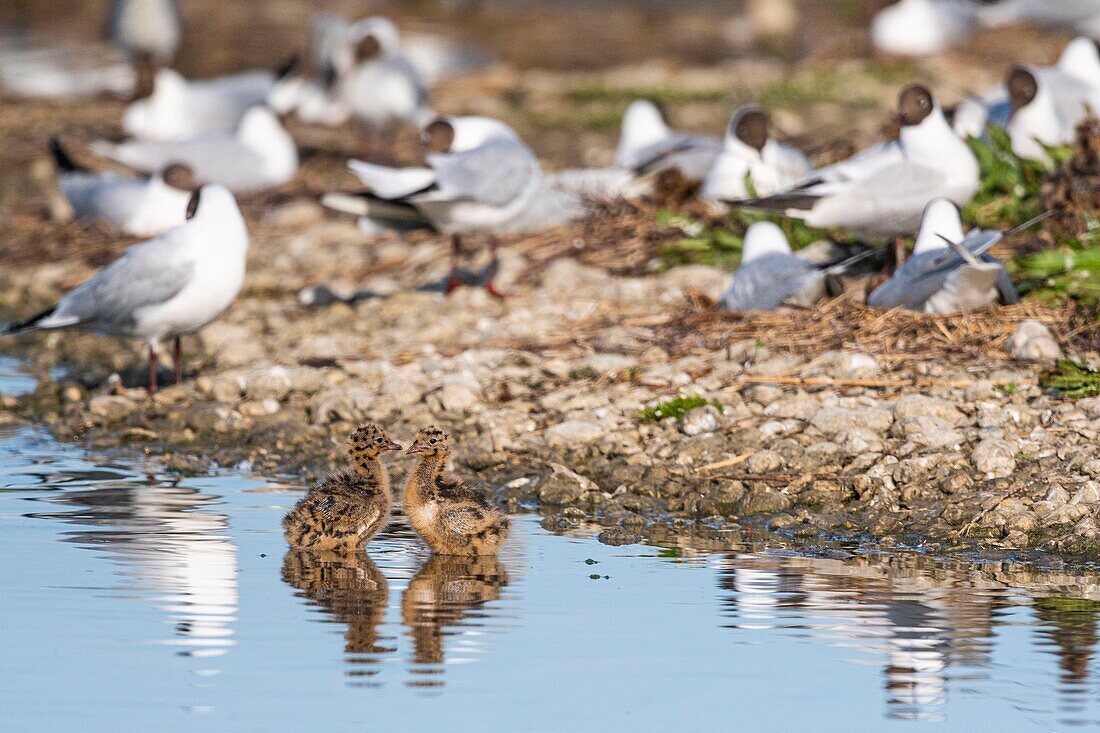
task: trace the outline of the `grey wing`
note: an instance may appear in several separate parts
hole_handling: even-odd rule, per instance
[[[809,291],[818,290],[824,281],[824,274],[812,265],[794,256],[777,254],[765,256],[741,266],[735,273],[731,285],[721,297],[721,308],[732,311],[774,310],[789,300]]]
[[[539,174],[538,163],[530,151],[521,144],[508,141],[490,142],[464,153],[432,155],[428,157],[428,163],[436,173],[436,185],[435,189],[417,198],[448,201],[469,200],[496,206],[507,204],[523,192]]]
[[[79,323],[96,323],[114,326],[125,326],[133,322],[136,311],[144,307],[166,302],[177,295],[191,280],[195,262],[176,256],[181,245],[170,234],[130,248],[118,259],[72,291],[61,300],[52,318]]]
[[[891,278],[873,291],[868,298],[867,303],[870,307],[884,308],[904,307],[911,310],[921,310],[925,302],[943,287],[945,281],[950,272],[963,262],[955,256],[945,261],[942,254],[938,252],[927,252],[911,256]]]

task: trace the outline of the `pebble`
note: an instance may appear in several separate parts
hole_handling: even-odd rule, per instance
[[[971,459],[976,469],[988,478],[999,478],[1011,476],[1016,468],[1016,450],[1012,444],[1003,439],[992,438],[981,441],[971,454]]]

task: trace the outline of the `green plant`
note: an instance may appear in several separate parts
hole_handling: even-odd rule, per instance
[[[1040,197],[1042,184],[1050,172],[1050,166],[1045,163],[1022,158],[1013,152],[1009,135],[1005,130],[990,125],[987,130],[988,140],[971,138],[970,144],[981,169],[979,189],[964,210],[964,219],[982,228],[1009,229],[1040,213]],[[1068,148],[1046,148],[1050,160],[1056,166],[1067,161],[1073,152]]]
[[[671,417],[678,419],[682,418],[688,411],[702,406],[711,405],[721,409],[718,403],[699,396],[679,396],[650,407],[642,409],[639,414],[639,418],[644,421],[657,421]]]
[[[1057,360],[1055,367],[1040,374],[1039,383],[1043,388],[1056,390],[1063,396],[1073,398],[1088,397],[1100,395],[1100,372],[1068,359]]]
[[[1091,238],[1077,246],[1067,245],[1054,250],[1042,251],[1018,258],[1009,263],[1009,270],[1017,282],[1020,292],[1035,297],[1050,299],[1071,298],[1090,305],[1100,303],[1100,249],[1084,248],[1080,246],[1100,245],[1100,241],[1092,241],[1099,238]]]
[[[1006,396],[1012,396],[1018,391],[1018,385],[1014,380],[1006,384],[1000,384],[994,385],[995,389],[996,389]]]

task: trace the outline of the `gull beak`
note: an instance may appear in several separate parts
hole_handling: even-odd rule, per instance
[[[384,450],[389,451],[398,451],[402,450],[402,446],[396,442],[390,441],[384,448]]]
[[[406,455],[410,455],[419,454],[424,451],[424,446],[419,443],[414,443],[405,451]]]

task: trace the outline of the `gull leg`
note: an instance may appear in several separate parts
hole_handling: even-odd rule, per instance
[[[895,269],[900,268],[904,263],[906,259],[906,245],[904,237],[896,237],[894,242],[895,252]]]
[[[495,285],[495,279],[497,275],[499,267],[498,247],[499,243],[496,235],[490,235],[489,240],[489,245],[491,258],[487,273],[485,288],[490,295],[497,298],[503,299],[503,294],[498,291]]]
[[[181,385],[183,381],[182,348],[181,337],[177,335],[174,340],[174,350],[175,380],[175,385]]]
[[[452,234],[452,243],[450,271],[446,284],[445,291],[449,294],[463,285],[458,277],[458,270],[462,247],[460,235],[456,234]]]
[[[156,394],[158,387],[158,377],[157,373],[158,367],[159,348],[157,342],[153,341],[149,345],[149,379],[148,390],[150,394]]]

